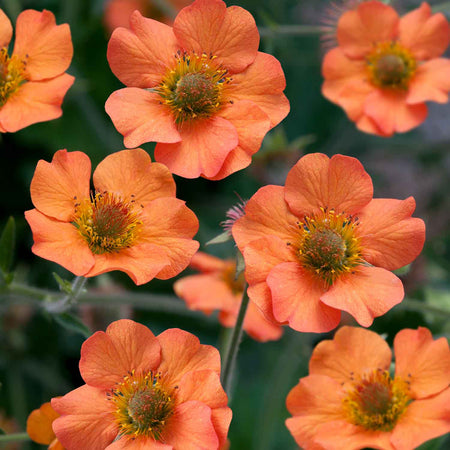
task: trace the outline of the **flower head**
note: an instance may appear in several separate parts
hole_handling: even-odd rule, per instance
[[[340,320],[341,311],[348,311],[362,326],[369,326],[374,318],[383,314],[403,299],[404,293],[401,281],[389,271],[402,267],[415,259],[422,249],[425,237],[425,228],[423,220],[411,217],[416,204],[412,197],[405,200],[383,199],[372,199],[373,189],[371,179],[357,159],[337,154],[330,159],[324,154],[309,154],[300,159],[288,174],[285,186],[267,186],[262,188],[248,201],[244,216],[233,225],[232,234],[245,259],[249,296],[269,319],[281,323],[288,323],[293,328],[300,331],[324,332],[335,328]]]
[[[245,286],[244,274],[242,272],[236,280],[236,263],[231,260],[224,260],[202,252],[197,252],[191,260],[190,267],[200,271],[200,274],[183,277],[174,283],[175,293],[186,302],[189,308],[202,311],[208,314],[217,309],[219,310],[219,322],[226,327],[233,327],[236,321]],[[282,333],[281,327],[268,321],[254,304],[250,301],[244,321],[243,328],[250,336],[259,341],[275,340],[280,338]]]
[[[450,26],[442,13],[432,14],[430,6],[426,3],[400,18],[393,8],[379,1],[372,0],[359,3],[358,7],[344,13],[339,20],[337,30],[338,47],[331,50],[325,55],[322,70],[325,79],[322,90],[325,97],[341,106],[360,130],[383,136],[390,136],[396,132],[405,132],[417,126],[425,120],[427,113],[426,101],[447,103],[450,86],[450,60],[440,57],[448,46],[450,35]]]
[[[258,52],[259,36],[253,17],[245,10],[236,6],[227,8],[223,0],[198,0],[179,12],[172,27],[143,17],[136,11],[130,18],[130,29],[119,28],[114,31],[108,46],[108,60],[114,74],[128,87],[114,92],[106,102],[106,110],[118,131],[123,135],[125,147],[134,147],[150,141],[156,141],[155,159],[167,165],[173,173],[188,178],[204,177],[210,179],[221,179],[249,165],[253,154],[257,152],[267,131],[279,123],[289,112],[289,104],[283,93],[285,85],[284,74],[278,61],[270,55]]]
[[[45,403],[38,409],[33,410],[28,417],[27,422],[27,433],[34,442],[41,444],[48,445],[49,450],[64,450],[64,448],[56,437],[52,427],[53,422],[59,415],[51,406],[50,402]]]
[[[421,443],[450,432],[450,353],[448,344],[445,338],[434,340],[429,330],[425,328],[401,330],[394,339],[395,365],[395,375],[390,374],[391,352],[386,342],[374,332],[360,328],[344,327],[338,330],[333,340],[322,341],[314,350],[309,365],[309,376],[302,378],[297,386],[292,389],[287,398],[287,408],[294,417],[287,419],[286,424],[297,443],[304,449],[355,450],[368,447],[395,450],[417,448]]]
[[[201,345],[195,336],[179,329],[170,329],[155,337],[151,331],[144,326],[129,320],[120,320],[110,325],[105,332],[97,332],[84,343],[81,350],[80,372],[86,384],[62,397],[52,400],[52,406],[62,415],[54,423],[53,427],[58,438],[68,450],[86,448],[93,450],[140,449],[144,448],[181,450],[191,448],[219,449],[225,443],[232,412],[227,406],[227,397],[219,381],[220,359],[217,349],[207,345]]]
[[[8,46],[12,37],[12,24],[0,8],[0,132],[14,132],[35,123],[55,119],[62,115],[61,106],[64,96],[74,81],[74,77],[65,73],[71,62],[73,51],[69,24],[56,25],[54,15],[49,11],[26,10],[19,14],[16,24],[16,33],[13,53],[9,55]]]
[[[136,284],[143,284],[154,278],[167,279],[176,275],[184,269],[198,248],[198,243],[192,239],[198,229],[198,221],[193,212],[187,208],[183,202],[175,197],[175,183],[168,169],[160,163],[152,163],[147,153],[141,149],[121,151],[110,155],[99,164],[93,175],[95,191],[90,192],[91,163],[87,155],[81,152],[57,151],[51,163],[39,160],[30,188],[32,201],[36,209],[25,212],[25,216],[32,230],[34,239],[33,252],[37,255],[58,263],[78,276],[92,277],[113,270],[125,271]]]

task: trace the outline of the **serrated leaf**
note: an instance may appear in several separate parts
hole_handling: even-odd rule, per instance
[[[224,243],[232,239],[229,233],[228,232],[224,232],[222,233],[210,240],[205,244],[207,246],[217,244]]]
[[[65,328],[69,330],[80,334],[87,338],[92,334],[91,330],[77,317],[72,314],[68,313],[62,313],[60,314],[56,314],[52,316],[56,322]]]
[[[62,291],[69,295],[72,294],[72,283],[69,281],[65,280],[56,273],[54,271],[52,274],[59,286],[61,290]]]
[[[12,263],[15,245],[15,235],[16,235],[14,218],[10,216],[4,228],[0,237],[0,270],[6,275],[9,271]]]

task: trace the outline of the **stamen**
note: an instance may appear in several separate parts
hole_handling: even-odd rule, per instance
[[[0,51],[0,108],[4,105],[10,96],[15,93],[26,80],[26,75],[25,71],[26,67],[26,61],[21,60],[17,55],[9,56],[6,48],[2,48]]]

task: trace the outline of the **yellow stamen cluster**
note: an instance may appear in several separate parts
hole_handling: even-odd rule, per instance
[[[9,97],[17,91],[22,84],[26,82],[26,75],[25,71],[26,67],[26,61],[21,60],[18,56],[14,55],[10,58],[6,48],[2,48],[0,51],[0,108],[4,105]]]
[[[377,43],[367,58],[367,67],[369,74],[369,80],[375,85],[382,88],[399,89],[404,90],[408,88],[409,82],[415,73],[417,64],[416,60],[410,51],[395,41]]]
[[[75,217],[72,222],[80,234],[86,241],[91,251],[95,254],[113,253],[132,246],[138,236],[142,223],[140,219],[140,209],[136,206],[133,198],[128,202],[123,200],[116,195],[108,192],[97,193],[91,197],[75,204]]]
[[[167,389],[164,385],[162,377],[160,373],[155,374],[151,371],[146,373],[137,373],[134,370],[124,377],[122,382],[118,384],[107,394],[109,399],[114,405],[114,414],[116,422],[119,427],[119,436],[127,436],[132,439],[138,436],[150,437],[156,440],[161,440],[163,431],[167,421],[173,413],[175,402],[175,390]]]
[[[221,108],[226,101],[223,94],[224,87],[231,82],[231,78],[226,76],[227,71],[215,63],[216,56],[211,55],[179,52],[175,55],[175,66],[168,71],[159,85],[152,90],[159,94],[162,99],[162,103],[166,105],[171,109],[176,123],[181,124],[196,119],[210,117]]]
[[[302,266],[331,285],[340,275],[350,272],[354,268],[362,263],[360,242],[355,233],[358,222],[357,218],[341,213],[337,213],[333,209],[321,208],[320,213],[310,217],[305,217],[303,221],[298,223],[300,230],[300,241],[295,244],[297,248],[297,255]]]
[[[398,420],[405,411],[412,400],[409,393],[409,386],[408,382],[400,378],[396,378],[392,379],[388,371],[377,369],[372,372],[354,381],[352,386],[348,391],[346,396],[343,400],[343,409],[348,421],[354,425],[361,426],[366,430],[381,431],[391,431],[395,426]]]

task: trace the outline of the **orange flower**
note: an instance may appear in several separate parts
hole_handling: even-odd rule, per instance
[[[12,24],[0,8],[0,132],[14,132],[35,123],[55,119],[62,115],[61,104],[66,93],[74,81],[74,77],[64,73],[70,65],[73,53],[69,24],[56,25],[54,15],[49,11],[26,10],[19,14],[16,24],[16,33],[13,53],[9,57],[8,46],[12,37]]]
[[[175,293],[186,302],[189,308],[195,310],[200,310],[207,314],[212,313],[216,309],[220,310],[219,321],[224,327],[233,327],[236,322],[245,285],[245,281],[243,273],[235,280],[236,264],[233,260],[223,260],[202,252],[197,252],[191,260],[190,267],[199,270],[201,274],[184,277],[176,281],[174,285]],[[254,304],[250,301],[243,325],[244,330],[253,338],[262,342],[279,339],[283,333],[281,327],[268,321]]]
[[[330,159],[325,155],[317,153],[303,156],[289,172],[284,187],[270,185],[262,188],[248,201],[244,216],[233,225],[232,234],[245,259],[249,296],[270,320],[286,323],[298,331],[323,332],[336,328],[340,320],[341,310],[350,313],[362,326],[369,326],[374,318],[383,314],[404,298],[402,282],[390,271],[404,266],[415,259],[423,247],[425,236],[425,227],[422,219],[410,218],[416,206],[412,197],[405,200],[383,199],[372,199],[373,189],[371,179],[357,159],[337,154]]]
[[[357,8],[343,14],[338,23],[337,36],[339,46],[329,51],[325,56],[322,69],[325,80],[322,90],[324,96],[344,109],[350,119],[354,121],[360,130],[383,136],[390,136],[396,132],[405,132],[417,126],[424,121],[427,115],[427,107],[424,101],[447,102],[450,88],[450,60],[440,57],[448,46],[450,35],[449,23],[441,13],[431,15],[431,7],[426,3],[400,18],[393,8],[379,1],[367,1],[359,4]]]
[[[426,441],[450,432],[450,353],[448,344],[445,338],[434,340],[429,330],[425,328],[401,330],[394,339],[395,365],[395,376],[390,375],[391,352],[386,342],[374,332],[360,328],[342,327],[336,334],[333,340],[322,341],[314,350],[309,365],[309,376],[303,378],[290,392],[287,398],[287,408],[294,417],[287,419],[286,424],[297,443],[305,450],[355,450],[369,447],[387,450],[406,450],[416,448]]]
[[[48,450],[64,450],[64,448],[55,436],[52,427],[53,422],[59,415],[51,406],[50,402],[42,404],[40,408],[32,411],[27,420],[27,432],[30,438],[35,442],[42,444],[49,445]]]
[[[32,250],[36,255],[58,263],[78,276],[92,277],[113,270],[125,271],[136,284],[148,283],[152,278],[167,279],[173,277],[185,268],[198,248],[198,242],[192,240],[198,229],[198,221],[193,212],[187,208],[183,202],[175,197],[175,183],[168,169],[160,163],[152,163],[147,153],[141,149],[125,150],[109,155],[98,166],[93,175],[95,191],[90,193],[90,182],[91,164],[88,156],[81,152],[69,152],[62,150],[56,152],[51,163],[39,160],[30,188],[32,201],[36,209],[24,213],[33,233],[34,243]]]
[[[57,437],[68,450],[87,449],[91,450],[148,449],[168,450],[201,449],[215,450],[225,444],[232,411],[227,406],[227,397],[220,383],[220,357],[216,348],[206,345],[201,345],[195,336],[179,329],[169,329],[155,337],[148,328],[130,320],[119,320],[110,325],[105,332],[98,332],[85,341],[81,349],[80,372],[86,384],[62,397],[52,400],[52,406],[62,415],[54,423],[53,427]]]
[[[249,165],[253,154],[257,152],[266,133],[286,116],[289,110],[289,103],[282,91],[285,87],[285,78],[279,62],[272,56],[258,51],[259,35],[253,18],[245,9],[235,6],[227,8],[222,0],[196,0],[192,5],[181,10],[175,20],[173,28],[142,16],[137,11],[130,16],[130,29],[119,28],[114,31],[109,43],[107,55],[112,71],[128,87],[114,92],[106,102],[106,110],[118,131],[123,135],[125,147],[134,147],[150,141],[156,141],[155,159],[167,165],[173,173],[188,178],[204,177],[210,179],[221,179]]]

